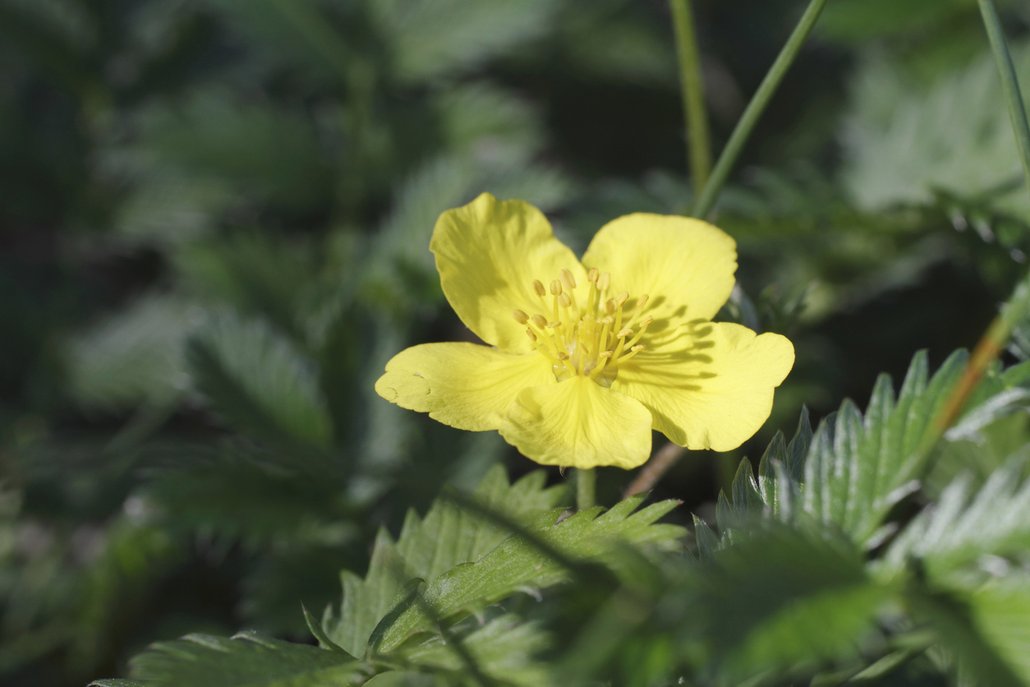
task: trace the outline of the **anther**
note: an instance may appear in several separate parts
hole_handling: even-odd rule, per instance
[[[624,327],[616,334],[616,338],[621,339],[629,336],[633,333],[633,329],[628,327]]]
[[[595,284],[597,283],[599,276],[599,271],[595,268],[590,268],[587,277],[589,282]]]
[[[644,308],[648,302],[649,298],[649,294],[645,294],[640,296],[637,302],[636,307],[638,311]]]
[[[559,302],[563,307],[567,308],[572,305],[572,300],[567,293],[561,293],[558,298]]]
[[[513,316],[516,321],[520,324],[526,324],[529,320],[529,316],[525,312],[520,309],[513,310]]]
[[[551,281],[550,286],[550,294],[557,296],[562,294],[562,287],[561,283],[556,279]]]
[[[547,320],[542,316],[538,314],[532,316],[532,321],[534,325],[541,329],[545,328],[547,325]]]
[[[609,299],[605,304],[605,309],[606,313],[610,315],[614,314],[617,308],[615,301],[613,299]]]
[[[528,328],[525,330],[527,335],[531,341],[535,342],[537,341],[537,337],[535,333],[533,332],[531,328]]]
[[[573,275],[568,269],[562,269],[560,274],[562,283],[570,290],[574,290],[577,285]]]
[[[610,285],[610,273],[605,272],[601,274],[597,282],[597,288],[602,292],[606,291]]]
[[[543,283],[539,280],[534,280],[533,287],[535,291],[538,296],[546,296],[547,291]]]
[[[629,294],[627,292],[623,291],[616,296],[614,300],[617,307],[623,306],[629,298]]]

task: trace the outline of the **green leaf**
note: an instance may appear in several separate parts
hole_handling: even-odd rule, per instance
[[[942,646],[955,656],[961,673],[965,673],[970,684],[1004,687],[1030,686],[1030,615],[1030,579],[1021,576],[992,583],[972,591],[956,590],[931,594],[915,593],[909,600],[915,618],[924,623],[936,634]]]
[[[761,458],[756,479],[749,460],[742,460],[732,482],[729,496],[721,493],[717,502],[716,521],[723,531],[731,530],[738,522],[748,523],[753,521],[755,515],[761,515],[783,521],[792,521],[800,503],[801,483],[806,458],[812,439],[812,429],[806,407],[801,414],[795,435],[788,443],[779,431],[774,437]]]
[[[920,476],[936,429],[933,425],[964,367],[966,354],[960,351],[949,357],[934,376],[929,379],[926,353],[918,353],[913,360],[899,395],[895,398],[889,377],[883,375],[877,381],[864,418],[853,403],[846,401],[837,414],[824,420],[814,435],[805,466],[804,510],[821,522],[836,525],[862,545],[874,543],[878,529],[890,509],[916,486],[914,481]]]
[[[317,206],[331,198],[333,176],[327,161],[322,158],[322,146],[312,122],[302,113],[267,104],[229,100],[222,91],[212,90],[194,95],[172,109],[150,108],[140,116],[141,137],[134,154],[161,167],[164,174],[171,170],[182,176],[205,179],[238,191],[248,200],[256,197],[289,210],[302,210]]]
[[[409,511],[397,544],[397,551],[409,568],[409,576],[433,580],[460,564],[477,560],[488,553],[512,533],[449,500],[438,500],[421,521],[413,511]],[[539,513],[553,510],[565,496],[564,486],[545,488],[546,472],[535,471],[509,486],[504,469],[497,465],[489,471],[474,492],[475,501],[484,508],[502,513],[518,522],[528,521]]]
[[[468,3],[463,0],[380,0],[370,5],[375,23],[388,46],[392,59],[391,67],[395,76],[402,81],[423,81],[465,69],[489,59],[509,52],[544,33],[552,24],[551,17],[558,4],[553,0],[497,0],[487,3]]]
[[[288,240],[270,233],[238,232],[191,243],[176,250],[172,259],[178,283],[198,300],[216,305],[228,305],[240,312],[260,314],[288,334],[298,330],[302,306],[314,283],[314,252],[307,243],[294,239]]]
[[[186,372],[184,350],[187,338],[206,320],[206,312],[201,308],[173,296],[153,295],[145,296],[113,315],[74,337],[67,353],[71,396],[80,404],[108,409],[129,407],[145,402],[160,404],[175,400],[186,388],[183,383]]]
[[[153,683],[146,681],[127,679],[109,678],[111,679],[102,679],[91,682],[88,687],[148,687]]]
[[[509,537],[511,533],[447,500],[437,500],[421,521],[412,511],[408,514],[396,544],[384,530],[379,533],[374,546],[369,570],[364,580],[349,572],[342,573],[343,598],[338,617],[326,616],[325,627],[327,636],[354,656],[364,655],[366,646],[374,628],[395,605],[405,583],[412,578],[432,581],[459,565],[478,560]],[[473,494],[478,504],[503,514],[517,522],[527,522],[543,513],[551,512],[564,496],[564,488],[545,488],[546,474],[540,471],[534,472],[509,485],[504,469],[497,465],[485,476]]]
[[[844,139],[847,162],[843,182],[861,208],[875,212],[897,205],[934,205],[941,192],[961,199],[985,202],[992,211],[1030,221],[1030,198],[1019,181],[1020,163],[995,66],[987,53],[960,69],[947,74],[929,85],[906,79],[897,65],[881,61],[868,62],[860,71],[852,91],[852,114],[846,124]],[[1030,50],[1025,45],[1012,52],[1019,73],[1025,73],[1030,65]]]
[[[443,619],[477,610],[527,588],[541,589],[568,581],[572,578],[572,572],[564,561],[560,561],[524,536],[512,535],[480,560],[458,566],[436,579],[428,582],[423,593],[424,601]],[[627,544],[671,545],[684,535],[682,527],[654,523],[679,504],[675,501],[658,502],[638,511],[642,496],[624,500],[603,514],[599,507],[580,511],[563,520],[554,515],[528,530],[533,536],[569,559],[615,565],[621,548]],[[431,622],[417,605],[411,605],[395,618],[382,633],[378,651],[389,653],[414,634],[431,627]]]
[[[773,674],[809,669],[826,660],[839,659],[854,654],[873,632],[873,622],[881,608],[891,598],[892,590],[875,583],[866,573],[860,551],[841,537],[769,523],[742,535],[703,564],[698,577],[687,576],[685,593],[697,618],[690,629],[707,648],[711,658],[710,668],[727,684],[737,684],[768,671]]]
[[[359,664],[341,653],[247,634],[238,635],[232,639],[194,633],[177,640],[154,644],[131,661],[131,674],[152,687],[268,687],[318,687],[353,684],[360,679]]]
[[[189,345],[189,359],[196,386],[208,399],[220,415],[243,432],[252,432],[269,440],[297,442],[316,448],[326,448],[331,442],[331,424],[313,362],[289,341],[260,320],[244,320],[232,313],[224,313],[208,324]]]
[[[284,455],[242,443],[229,443],[210,449],[179,450],[174,458],[151,470],[144,494],[157,506],[165,523],[179,527],[198,528],[208,534],[243,538],[245,543],[266,542],[279,535],[297,537],[312,530],[318,518],[334,514],[331,506],[339,502],[344,479],[337,467],[316,456],[303,456],[295,452]]]
[[[535,687],[549,683],[546,668],[534,660],[536,656],[551,647],[552,641],[536,623],[522,622],[514,616],[504,615],[489,621],[464,636],[461,641],[466,649],[486,675],[505,684]],[[466,674],[465,666],[442,638],[436,637],[405,653],[404,662],[425,672],[447,675],[453,680]]]
[[[902,568],[910,558],[918,558],[932,576],[954,572],[988,557],[1000,557],[1024,554],[1030,547],[1030,521],[1025,515],[1030,512],[1030,481],[1027,477],[1027,461],[1020,457],[994,472],[976,495],[970,496],[972,482],[968,477],[956,479],[943,493],[938,502],[924,510],[892,544],[885,558],[886,564],[896,569]]]

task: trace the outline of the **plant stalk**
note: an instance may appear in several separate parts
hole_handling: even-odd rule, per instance
[[[1003,30],[993,0],[979,0],[979,5],[987,35],[996,61],[1007,103],[1013,130],[1017,141],[1026,182],[1030,190],[1030,126],[1014,65],[1007,46]]]
[[[592,469],[577,469],[575,473],[576,489],[576,499],[577,509],[582,510],[593,507],[596,502],[596,472]]]
[[[692,214],[702,219],[709,215],[714,206],[718,196],[752,131],[816,23],[828,0],[812,0],[746,108],[719,157],[710,176],[694,206]]]
[[[701,193],[710,175],[711,169],[711,149],[704,97],[704,91],[696,32],[690,0],[670,0],[679,70],[681,91],[685,120],[685,137],[691,176],[695,197]]]

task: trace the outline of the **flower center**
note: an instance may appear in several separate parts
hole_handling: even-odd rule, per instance
[[[617,376],[618,366],[645,349],[640,342],[652,320],[651,316],[640,318],[648,300],[647,294],[631,300],[628,293],[610,294],[610,275],[591,267],[587,277],[589,285],[578,292],[575,278],[569,270],[563,269],[558,278],[551,281],[548,289],[539,279],[533,282],[533,289],[539,299],[539,311],[531,313],[516,309],[513,313],[515,320],[526,327],[526,331],[535,348],[551,361],[554,374],[559,381],[578,375],[586,376],[607,387]]]

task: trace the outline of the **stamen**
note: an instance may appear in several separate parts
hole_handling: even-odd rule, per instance
[[[634,296],[632,303],[628,292],[610,293],[611,274],[592,267],[585,274],[589,291],[576,297],[577,282],[572,270],[562,268],[556,278],[546,282],[536,279],[532,281],[532,290],[543,302],[537,313],[532,314],[522,309],[512,310],[512,316],[520,325],[526,325],[526,334],[535,349],[549,359],[556,378],[562,380],[574,375],[581,375],[607,386],[618,376],[618,366],[645,348],[641,342],[654,318],[643,314],[649,299],[647,295]]]
[[[623,363],[628,360],[632,358],[636,355],[641,351],[645,349],[645,346],[639,344],[634,346],[633,346],[627,354],[618,359],[618,363]]]
[[[648,315],[640,324],[636,334],[626,343],[626,347],[633,347],[640,339],[649,325],[653,322],[653,318]]]
[[[611,351],[605,351],[598,356],[598,360],[596,365],[590,372],[588,376],[591,378],[596,378],[605,368],[612,355]]]
[[[562,283],[570,290],[574,290],[577,285],[573,275],[568,269],[562,269],[560,274]]]

